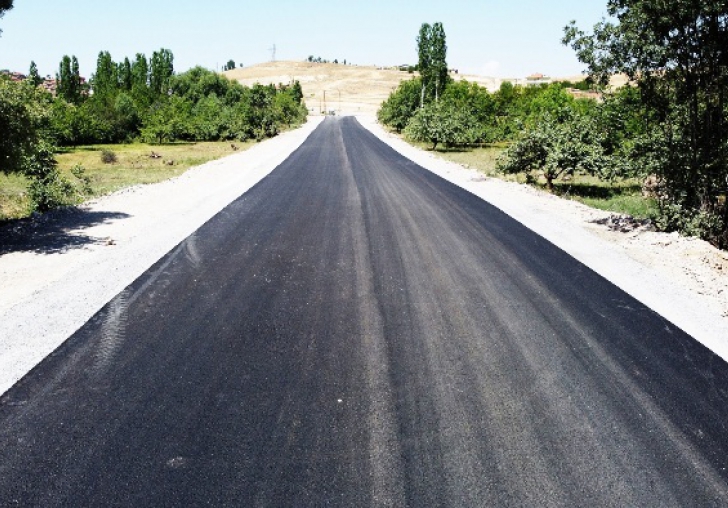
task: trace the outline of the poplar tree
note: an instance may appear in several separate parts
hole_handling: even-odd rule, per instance
[[[153,53],[150,64],[150,87],[153,95],[157,97],[167,95],[170,88],[170,82],[174,73],[173,60],[173,55],[171,51],[163,48],[159,51]]]
[[[435,100],[438,101],[441,94],[448,83],[449,76],[446,58],[447,54],[446,36],[442,23],[438,22],[432,25],[430,40],[430,49],[431,79],[433,83],[435,95]]]
[[[96,72],[93,77],[92,82],[94,96],[100,99],[104,99],[108,97],[112,97],[116,94],[118,87],[117,67],[108,51],[101,51],[98,56]]]
[[[418,69],[422,78],[421,89],[420,107],[424,107],[425,97],[426,93],[431,81],[431,41],[432,27],[427,23],[423,23],[421,27],[417,38],[418,52]]]
[[[118,64],[118,81],[120,89],[126,91],[132,91],[133,80],[131,63],[128,57],[125,57],[124,61]]]
[[[57,95],[63,98],[68,102],[76,104],[80,102],[81,98],[81,87],[78,60],[75,56],[71,57],[64,55],[59,66],[59,72],[56,77],[57,81]]]
[[[449,82],[449,76],[446,58],[447,54],[446,36],[442,23],[438,22],[431,25],[424,23],[421,27],[417,38],[418,52],[418,67],[422,80],[420,107],[424,107],[426,101],[433,97],[437,101]]]

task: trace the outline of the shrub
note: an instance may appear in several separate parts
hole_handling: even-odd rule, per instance
[[[105,149],[101,151],[101,159],[103,163],[108,164],[112,164],[117,162],[117,156],[115,152],[111,150]]]

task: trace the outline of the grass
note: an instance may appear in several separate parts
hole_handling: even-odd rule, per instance
[[[28,182],[26,178],[22,176],[14,174],[6,175],[0,172],[0,219],[20,217],[27,215],[29,204],[26,193]]]
[[[632,216],[638,218],[645,218],[655,216],[658,210],[656,200],[642,196],[641,181],[634,179],[628,179],[612,182],[602,181],[595,177],[586,175],[576,175],[569,181],[556,181],[554,193],[568,199],[576,200],[594,208]],[[496,144],[485,147],[469,148],[454,150],[450,149],[436,150],[437,154],[444,159],[478,170],[487,176],[522,183],[527,183],[526,175],[522,174],[514,175],[506,175],[497,170],[497,159],[503,152],[507,145],[503,144]],[[545,180],[541,178],[536,183],[536,187],[545,188]],[[422,143],[415,145],[428,150],[430,145]]]
[[[102,145],[84,146],[62,149],[56,156],[59,168],[64,176],[79,187],[81,183],[70,171],[76,165],[84,166],[85,176],[89,179],[90,189],[78,196],[77,202],[111,193],[120,189],[134,185],[156,183],[180,175],[191,167],[234,153],[232,143],[242,151],[252,146],[255,142],[223,142],[177,143],[166,145],[153,145],[138,143],[119,145]],[[0,221],[25,217],[30,214],[30,203],[27,196],[28,179],[19,175],[0,175]],[[111,150],[116,156],[116,163],[103,163],[102,154]],[[150,158],[152,152],[158,154],[160,158]]]

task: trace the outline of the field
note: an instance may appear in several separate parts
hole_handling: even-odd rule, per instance
[[[181,174],[191,167],[234,153],[233,144],[241,151],[249,147],[255,142],[240,143],[222,142],[180,143],[165,145],[152,145],[140,143],[117,145],[98,145],[65,149],[56,156],[62,173],[77,189],[76,202],[107,194],[131,185],[155,183]],[[0,175],[0,221],[28,216],[30,204],[27,195],[27,179],[19,175]],[[84,175],[88,180],[88,186],[70,171],[75,165],[81,165],[84,169]],[[116,163],[106,163],[102,162],[102,154],[105,150],[115,153]]]

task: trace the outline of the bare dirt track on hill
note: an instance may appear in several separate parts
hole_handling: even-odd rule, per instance
[[[305,62],[271,62],[235,69],[224,73],[228,78],[237,80],[248,87],[256,83],[265,84],[287,84],[297,79],[302,85],[307,105],[314,114],[318,114],[322,111],[334,111],[338,114],[374,114],[389,95],[403,80],[412,79],[413,75],[403,71],[384,69],[373,66],[365,66],[334,64],[324,64]],[[497,78],[453,74],[454,79],[465,79],[485,86],[490,90],[495,90],[500,84],[501,80]]]

